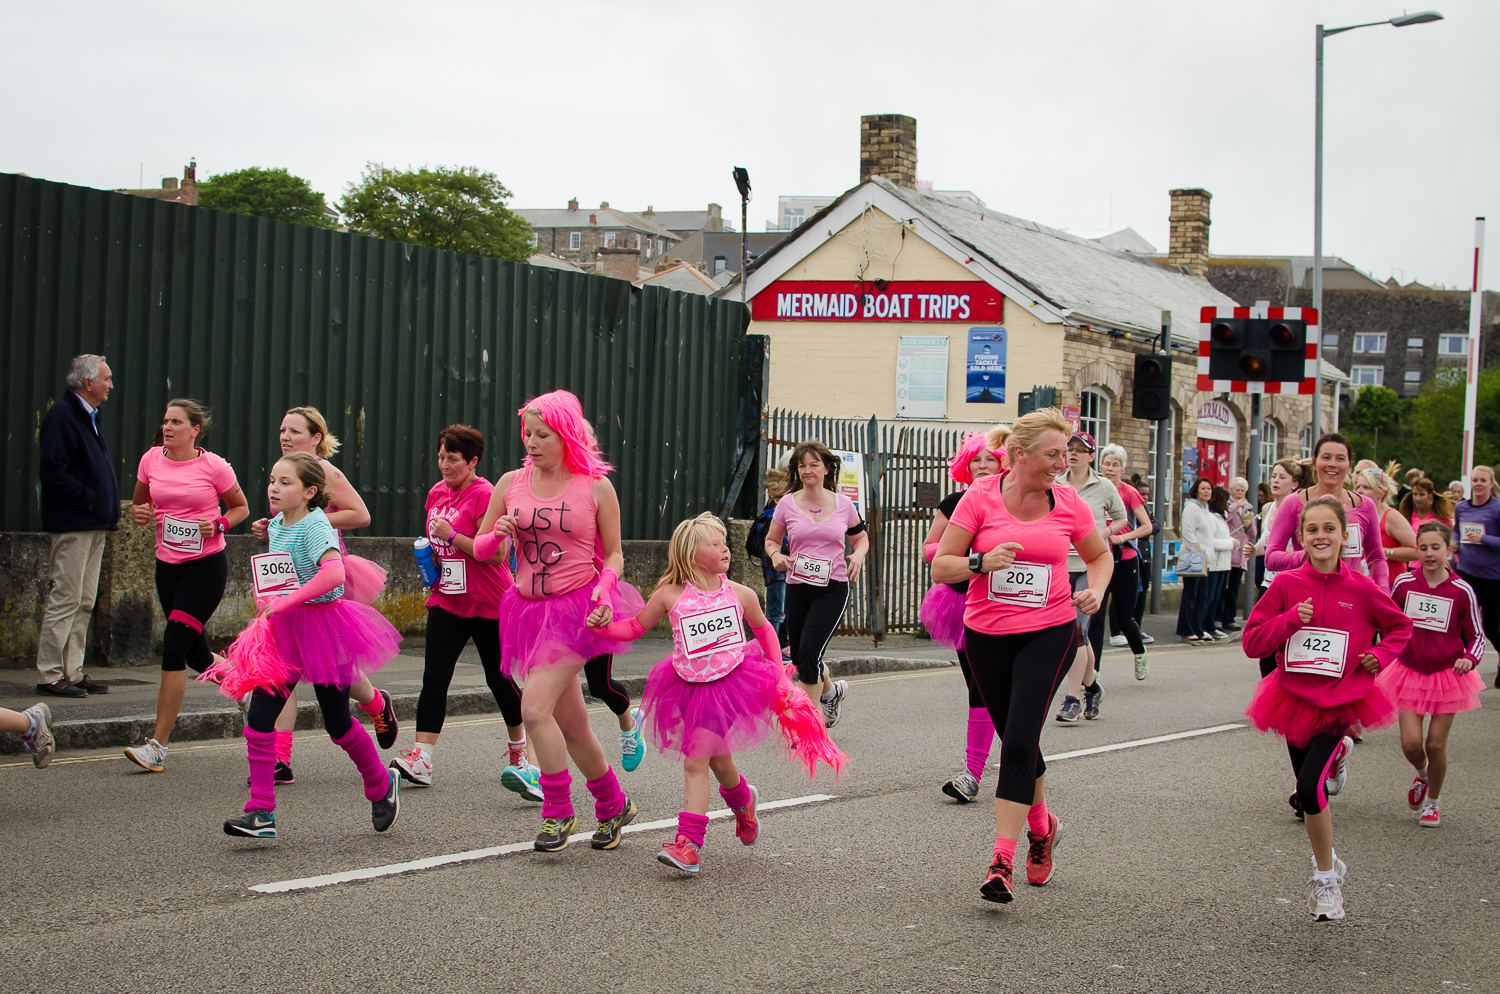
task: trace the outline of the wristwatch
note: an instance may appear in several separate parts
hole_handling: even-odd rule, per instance
[[[978,575],[983,572],[982,565],[983,555],[978,552],[971,552],[968,556],[968,567],[971,573]]]

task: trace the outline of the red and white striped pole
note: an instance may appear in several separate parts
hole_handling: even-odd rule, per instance
[[[1475,237],[1469,330],[1467,376],[1465,396],[1463,465],[1463,483],[1465,495],[1470,495],[1470,476],[1474,463],[1474,449],[1476,429],[1477,390],[1482,350],[1481,341],[1483,295],[1482,284],[1485,217],[1477,217],[1475,223]]]

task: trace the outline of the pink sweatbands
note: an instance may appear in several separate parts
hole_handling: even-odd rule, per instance
[[[549,774],[544,772],[539,775],[539,782],[544,798],[542,808],[542,818],[565,819],[572,816],[574,812],[571,796],[571,775],[565,767],[560,772]]]
[[[755,638],[766,658],[774,662],[779,662],[782,657],[780,644],[774,628],[771,623],[767,622],[760,627],[752,630]]]
[[[314,598],[331,592],[344,583],[345,573],[341,559],[333,558],[322,562],[318,571],[308,582],[297,589],[273,600],[279,612],[304,603]]]
[[[181,623],[187,626],[197,633],[201,633],[205,627],[204,623],[185,611],[177,610],[173,610],[168,616],[167,620]]]
[[[243,732],[246,743],[250,785],[250,795],[244,809],[247,813],[256,810],[273,811],[275,807],[274,776],[276,733],[262,732],[246,727]]]
[[[993,722],[987,708],[971,708],[968,715],[966,745],[966,768],[977,781],[981,779],[995,735]]]
[[[928,543],[924,548],[924,556],[927,562],[931,563],[935,559],[935,555],[938,548],[938,543]]]
[[[496,532],[492,531],[485,534],[476,536],[473,543],[474,559],[481,561],[486,561],[495,557],[505,539]]]
[[[617,641],[633,641],[642,637],[646,631],[644,627],[635,617],[622,620],[616,620],[606,625],[593,629],[601,637]]]
[[[592,598],[601,600],[606,599],[616,586],[619,580],[619,575],[613,568],[605,567],[601,571],[592,592]]]
[[[709,821],[708,816],[680,810],[678,820],[678,834],[687,838],[701,849],[704,844],[706,833],[706,829]]]
[[[626,797],[620,786],[613,767],[611,765],[599,779],[586,781],[586,788],[595,800],[595,812],[597,820],[604,821],[617,816],[625,809]]]
[[[741,811],[747,807],[751,798],[751,787],[742,775],[738,783],[733,789],[720,786],[719,791],[727,806],[732,810]]]

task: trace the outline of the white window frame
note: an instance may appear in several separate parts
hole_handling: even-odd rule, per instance
[[[638,251],[641,249],[642,243],[641,235],[638,233],[634,233],[634,248]]]
[[[1384,386],[1384,367],[1375,365],[1354,365],[1350,367],[1351,387],[1357,391],[1360,387],[1372,385],[1377,386]]]
[[[1361,333],[1354,335],[1352,353],[1358,355],[1385,355],[1387,348],[1388,341],[1386,333]]]
[[[616,232],[612,230],[608,230],[604,232],[604,248],[612,248],[616,247]]]
[[[1407,340],[1407,349],[1420,350],[1425,347],[1425,339],[1421,337],[1409,337]]]
[[[1275,464],[1279,447],[1280,427],[1275,423],[1266,419],[1262,419],[1262,433],[1260,451],[1260,480],[1269,483],[1271,471]],[[1253,501],[1255,495],[1249,495]]]
[[[1079,423],[1079,430],[1089,434],[1095,439],[1096,451],[1109,443],[1110,398],[1100,390],[1087,388],[1080,392],[1079,403],[1080,414]]]
[[[1447,334],[1439,336],[1439,342],[1438,355],[1443,356],[1452,356],[1467,357],[1469,335]]]
[[[1301,431],[1299,435],[1299,459],[1305,460],[1312,458],[1312,451],[1314,443],[1313,430],[1311,426],[1305,426]]]
[[[1172,527],[1176,504],[1180,503],[1173,487],[1174,469],[1177,456],[1175,450],[1177,410],[1169,404],[1170,416],[1162,421],[1153,421],[1148,423],[1148,469],[1146,478],[1154,499],[1159,492],[1164,500],[1165,520],[1159,522],[1163,528]],[[1161,424],[1166,424],[1168,450],[1167,471],[1164,490],[1159,490],[1155,472],[1158,430]]]
[[[581,248],[581,231],[573,231],[569,233],[569,251],[579,251]]]
[[[1422,380],[1421,370],[1407,370],[1404,374],[1404,382],[1409,383],[1420,383]]]

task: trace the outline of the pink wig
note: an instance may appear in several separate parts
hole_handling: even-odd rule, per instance
[[[975,457],[986,451],[991,451],[1004,469],[1007,463],[1003,451],[987,450],[986,434],[977,432],[967,435],[949,463],[950,478],[961,484],[968,485],[974,483],[970,463]]]
[[[527,401],[517,412],[522,421],[521,431],[523,444],[525,440],[524,416],[529,413],[537,414],[545,424],[559,435],[563,443],[565,468],[572,473],[585,475],[593,479],[601,479],[615,468],[602,458],[594,431],[584,416],[580,401],[574,394],[565,390],[555,390]],[[530,467],[531,459],[527,455],[523,463]]]

